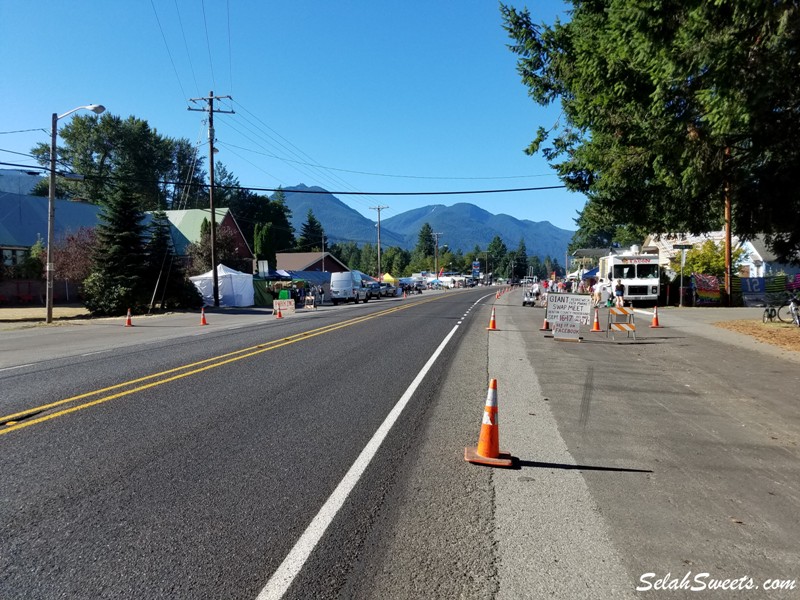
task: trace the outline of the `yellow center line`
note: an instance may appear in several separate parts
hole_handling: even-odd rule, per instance
[[[334,324],[224,354],[121,383],[15,413],[0,418],[0,423],[6,422],[6,426],[0,429],[0,436],[27,427],[138,392],[254,356],[262,353],[351,326],[441,298],[437,297],[383,310]],[[18,423],[11,423],[16,419],[97,395],[162,377],[165,378],[74,406],[37,418],[30,418]],[[169,377],[164,377],[173,373],[179,373]]]

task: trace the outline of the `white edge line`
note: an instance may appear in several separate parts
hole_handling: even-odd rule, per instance
[[[26,367],[30,367],[35,365],[35,363],[27,363],[29,364],[24,364],[12,366],[10,367],[0,368],[0,372],[24,368]]]
[[[459,327],[457,324],[444,339],[430,358],[389,413],[326,502],[297,541],[292,549],[258,595],[256,600],[276,600],[281,598],[289,588],[360,478],[403,410],[426,375]]]

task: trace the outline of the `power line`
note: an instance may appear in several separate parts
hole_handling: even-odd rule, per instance
[[[225,143],[226,146],[273,158],[289,163],[293,163],[320,168],[327,170],[362,175],[389,178],[409,179],[432,180],[494,180],[525,179],[539,177],[548,177],[553,174],[520,175],[479,177],[480,176],[468,177],[436,176],[425,176],[381,173],[362,171],[331,167],[294,160],[276,155],[247,148],[228,143]]]
[[[221,185],[215,184],[215,188],[227,190],[239,190],[255,192],[291,192],[307,194],[328,194],[338,196],[344,195],[375,196],[427,196],[458,195],[529,192],[534,191],[542,191],[567,188],[565,185],[516,188],[507,188],[468,190],[400,192],[368,192],[352,191],[304,190],[294,190],[283,187],[273,188],[269,187]],[[123,178],[115,176],[106,176],[84,175],[85,179],[101,180],[106,179],[133,182],[149,182],[152,180],[143,180],[132,178]],[[184,183],[168,180],[158,180],[157,183],[161,185],[178,185]],[[209,184],[190,183],[189,186],[207,187]],[[0,161],[0,165],[15,166],[24,166]],[[47,170],[41,166],[36,169]]]
[[[182,97],[186,99],[186,95],[184,90],[174,61],[164,32],[153,0],[151,0],[151,4],[155,17],[171,63],[179,86],[181,90]]]

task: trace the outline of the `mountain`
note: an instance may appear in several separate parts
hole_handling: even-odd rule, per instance
[[[441,232],[440,244],[446,244],[453,250],[470,251],[477,245],[484,249],[497,234],[511,251],[517,248],[520,238],[524,240],[529,255],[550,256],[557,259],[563,258],[574,232],[556,227],[547,221],[539,222],[520,220],[505,214],[494,214],[469,203],[458,203],[451,206],[431,205],[407,211],[381,220],[381,246],[399,246],[405,249],[412,249],[416,246],[420,229],[427,222],[435,232]],[[287,205],[292,212],[291,222],[298,233],[306,220],[309,208],[321,223],[331,242],[354,241],[360,245],[377,241],[376,223],[346,205],[322,188],[299,185],[284,190]]]

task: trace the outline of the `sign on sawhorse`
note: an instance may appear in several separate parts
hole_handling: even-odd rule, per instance
[[[633,335],[633,339],[636,340],[636,331],[634,313],[633,308],[617,307],[609,307],[607,335],[611,334],[612,339],[614,339],[614,331],[626,332],[626,337]]]

